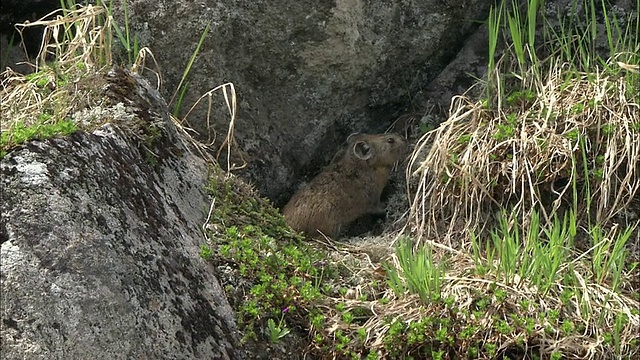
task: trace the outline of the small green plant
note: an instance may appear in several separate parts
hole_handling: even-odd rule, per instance
[[[575,326],[573,322],[569,320],[564,320],[561,325],[561,327],[562,331],[565,336],[569,336],[572,335],[575,330]]]
[[[611,136],[616,133],[616,125],[614,124],[605,124],[601,127],[602,133],[606,136]]]
[[[633,233],[635,227],[630,227],[619,233],[616,228],[606,235],[601,227],[596,225],[591,229],[590,233],[592,241],[592,268],[594,276],[596,282],[600,284],[610,283],[612,291],[617,291],[618,289],[626,261],[626,244]]]
[[[172,104],[176,100],[175,105],[173,109],[173,115],[178,117],[182,104],[185,95],[188,87],[188,83],[186,80],[195,61],[205,40],[210,29],[210,23],[208,23],[200,37],[199,41],[184,71],[181,79],[176,91],[172,97],[169,103]],[[177,99],[176,98],[177,94],[178,95]]]
[[[285,307],[282,311],[281,317],[277,326],[272,318],[268,319],[268,331],[270,340],[272,343],[276,343],[285,336],[290,333],[291,330],[287,328],[284,324],[284,316],[290,311],[290,307]]]
[[[484,349],[489,357],[492,358],[496,355],[497,350],[497,346],[495,344],[491,343],[485,343],[484,345]]]
[[[118,24],[114,22],[113,25],[118,40],[125,50],[127,59],[127,64],[132,65],[136,63],[140,48],[139,41],[137,35],[133,34],[133,39],[130,29],[128,8],[128,4],[127,0],[122,0],[122,6],[124,21],[124,33]],[[113,0],[109,0],[109,4],[106,8],[109,17],[113,18]]]
[[[499,142],[513,138],[513,137],[515,133],[515,127],[511,124],[498,124],[500,123],[496,124],[497,129],[492,138]]]
[[[376,360],[380,359],[378,353],[373,350],[370,350],[366,357],[366,360]]]
[[[460,137],[458,141],[461,144],[465,144],[469,142],[471,140],[472,136],[470,134],[466,134],[461,136]]]
[[[561,360],[563,357],[562,353],[558,351],[555,351],[551,353],[550,359],[553,360]]]
[[[433,259],[430,246],[423,246],[414,252],[413,244],[410,240],[405,238],[399,241],[396,247],[396,253],[400,266],[400,272],[394,268],[387,266],[388,282],[397,295],[403,295],[407,290],[411,293],[418,294],[423,302],[437,301],[440,300],[440,287],[445,271],[445,263],[443,260],[437,265]]]
[[[353,322],[354,318],[354,317],[353,313],[347,311],[342,314],[342,319],[346,324],[350,324]]]
[[[515,91],[506,97],[506,105],[510,106],[514,106],[518,105],[522,103],[530,103],[535,100],[537,95],[534,91],[529,89],[519,90]]]
[[[202,244],[200,250],[200,255],[204,260],[208,260],[212,257],[213,253],[212,249],[207,245],[206,244]]]
[[[422,123],[419,125],[419,129],[421,133],[425,134],[433,130],[434,130],[434,126],[431,124],[426,123]]]

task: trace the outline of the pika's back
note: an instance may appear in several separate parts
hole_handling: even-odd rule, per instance
[[[380,201],[380,196],[395,163],[403,157],[406,152],[406,142],[399,134],[352,134],[347,140],[347,146],[336,154],[330,164],[304,188],[300,189],[283,209],[287,223],[296,230],[303,231],[312,236],[316,235],[318,230],[331,237],[336,237],[344,226],[366,213],[384,213],[384,208]]]

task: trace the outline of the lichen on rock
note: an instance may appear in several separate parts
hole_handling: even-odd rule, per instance
[[[120,69],[103,74],[106,84],[101,95],[108,100],[102,110],[83,111],[90,116],[103,116],[103,125],[90,132],[79,131],[65,137],[31,141],[9,152],[0,162],[3,192],[2,211],[2,332],[4,358],[58,359],[85,358],[201,358],[236,359],[245,357],[238,347],[234,315],[209,265],[198,256],[202,235],[199,227],[204,220],[207,199],[204,191],[207,178],[207,163],[200,157],[193,155],[170,120],[164,99],[140,77]],[[157,162],[150,162],[149,151]],[[152,141],[144,142],[151,133]]]

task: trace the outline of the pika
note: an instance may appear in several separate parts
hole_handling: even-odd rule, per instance
[[[398,134],[352,134],[347,140],[347,147],[336,154],[330,164],[305,187],[296,192],[282,210],[287,224],[295,230],[304,232],[310,236],[316,236],[319,231],[332,238],[337,237],[343,227],[366,213],[384,213],[385,209],[380,200],[383,189],[387,183],[394,164],[406,154],[407,146],[405,139]]]

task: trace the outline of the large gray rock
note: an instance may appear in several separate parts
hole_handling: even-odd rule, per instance
[[[211,23],[211,28],[189,77],[190,85],[183,107],[183,114],[194,100],[208,90],[224,82],[233,82],[238,89],[239,105],[236,134],[249,166],[246,173],[262,193],[281,205],[291,193],[293,184],[315,173],[323,165],[327,164],[340,144],[353,132],[382,132],[399,116],[408,111],[423,110],[423,104],[411,102],[457,53],[467,35],[485,18],[491,2],[479,0],[449,1],[431,0],[383,1],[343,0],[331,1],[303,0],[268,1],[260,0],[219,1],[201,0],[186,2],[163,0],[128,0],[129,25],[142,44],[151,48],[162,70],[166,96],[173,93],[206,25]],[[205,140],[209,137],[205,129],[206,102],[187,119]],[[220,141],[226,132],[228,117],[220,112],[212,119]]]
[[[1,319],[2,357],[8,359],[235,359],[245,357],[237,348],[238,337],[231,308],[210,267],[199,255],[199,247],[203,240],[200,228],[208,202],[204,192],[207,170],[203,160],[191,154],[168,119],[164,101],[145,84],[121,71],[111,71],[105,83],[106,94],[113,100],[112,105],[74,116],[78,121],[111,119],[117,126],[107,124],[91,133],[79,132],[65,138],[31,142],[22,148],[11,152],[0,162],[3,193],[1,205],[2,226],[0,230],[2,289]],[[142,145],[145,132],[150,126],[161,130],[162,137]],[[145,147],[159,155],[151,158]]]

